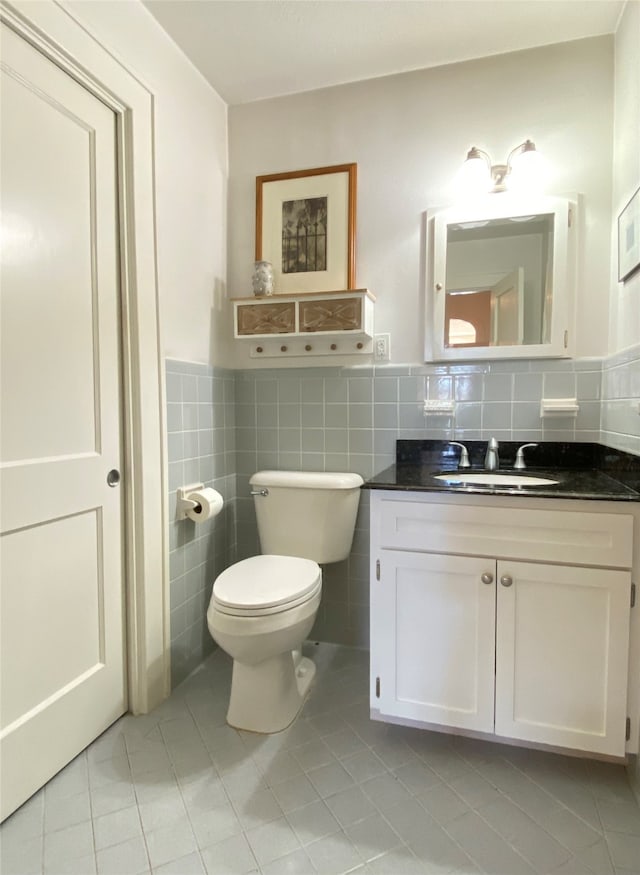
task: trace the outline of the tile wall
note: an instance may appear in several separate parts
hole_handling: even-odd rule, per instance
[[[267,369],[236,372],[236,411],[238,555],[249,556],[258,551],[254,514],[247,481],[254,471],[264,468],[353,471],[367,478],[393,463],[396,438],[485,439],[493,435],[499,440],[600,440],[601,359],[568,362],[550,360],[472,364],[344,368]],[[353,551],[348,561],[325,568],[323,600],[312,636],[320,640],[368,647],[368,495],[363,493]],[[541,397],[578,397],[581,408],[577,418],[540,419]],[[423,415],[423,399],[455,400],[455,416]]]
[[[486,439],[533,441],[558,440],[597,441],[640,454],[640,416],[632,410],[640,395],[640,351],[639,347],[608,359],[548,360],[472,364],[247,370],[233,371],[168,360],[167,366],[170,514],[173,519],[175,488],[196,479],[216,487],[225,496],[225,510],[214,522],[197,527],[191,522],[171,523],[171,632],[174,682],[185,676],[212,646],[206,627],[205,614],[213,579],[227,564],[260,551],[248,478],[258,469],[353,471],[367,478],[393,463],[397,438]],[[347,561],[325,568],[323,598],[312,636],[319,640],[368,647],[368,494],[363,491],[352,553]],[[540,419],[540,398],[578,397],[580,408],[577,418]],[[455,401],[455,415],[423,415],[424,398]]]
[[[602,426],[601,442],[608,445],[640,456],[640,343],[620,353],[605,359],[603,363],[602,396]]]
[[[168,456],[171,640],[172,686],[176,685],[198,666],[214,646],[206,626],[206,611],[213,581],[235,558],[236,531],[235,516],[235,461],[234,372],[198,364],[166,360],[167,433]],[[226,500],[222,512],[214,519],[197,525],[189,520],[175,521],[175,497],[177,487],[197,482],[216,488]]]

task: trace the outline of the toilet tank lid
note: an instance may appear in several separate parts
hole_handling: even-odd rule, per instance
[[[265,470],[257,472],[249,479],[252,486],[325,489],[352,489],[361,487],[364,482],[360,475],[352,473],[282,471]]]

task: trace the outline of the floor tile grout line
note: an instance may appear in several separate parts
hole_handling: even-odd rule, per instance
[[[365,788],[366,783],[378,777],[392,778],[407,792],[408,797],[416,801],[425,810],[425,814],[437,823],[420,800],[420,791],[403,781],[396,773],[405,763],[389,765],[375,749],[387,740],[390,745],[401,745],[427,769],[430,769],[436,782],[433,786],[441,786],[446,788],[458,798],[468,811],[476,813],[482,822],[504,842],[513,852],[542,873],[542,868],[536,866],[535,860],[530,861],[505,836],[501,835],[483,815],[482,810],[488,803],[479,802],[469,803],[456,788],[457,777],[449,775],[445,776],[436,763],[430,762],[428,752],[424,747],[414,743],[418,737],[415,733],[412,738],[402,734],[389,724],[367,722],[368,697],[356,695],[353,704],[349,701],[349,689],[358,690],[358,675],[361,671],[361,659],[347,660],[343,665],[336,667],[330,665],[331,660],[327,657],[321,662],[322,668],[318,676],[318,686],[340,694],[340,705],[336,707],[327,706],[327,701],[331,696],[331,692],[325,692],[319,708],[302,714],[298,721],[309,729],[309,737],[305,742],[298,739],[292,744],[287,744],[282,748],[274,747],[274,756],[280,751],[290,753],[300,769],[300,774],[308,778],[315,769],[323,767],[317,764],[307,767],[295,757],[295,750],[315,741],[326,746],[335,763],[341,766],[351,776],[352,786],[365,794],[382,820],[386,823],[393,834],[398,838],[399,844],[395,849],[378,853],[368,858],[358,850],[347,834],[347,830],[352,826],[362,822],[366,817],[359,819],[352,824],[340,825],[339,831],[328,835],[342,834],[364,861],[351,869],[366,869],[369,862],[401,849],[417,859],[411,848],[396,832],[382,809],[378,807],[374,798],[370,796]],[[157,732],[167,765],[167,772],[177,788],[185,810],[200,862],[206,870],[202,854],[194,829],[191,812],[186,803],[184,792],[189,783],[179,767],[180,757],[173,748],[170,738],[166,735],[166,724],[175,719],[179,720],[187,715],[203,745],[207,760],[211,765],[212,773],[220,780],[223,797],[238,818],[240,833],[246,839],[247,834],[253,827],[244,823],[239,816],[241,803],[232,799],[224,779],[227,772],[226,768],[220,768],[214,761],[212,752],[205,742],[205,720],[199,721],[197,717],[197,710],[191,709],[199,694],[210,695],[217,699],[228,695],[228,688],[222,692],[216,691],[212,679],[224,682],[224,676],[229,670],[229,664],[218,661],[215,670],[204,675],[201,684],[194,685],[191,696],[186,688],[181,692],[175,691],[173,703],[157,714],[155,719],[142,726],[141,739],[151,740],[152,733]],[[568,812],[576,819],[599,836],[586,850],[603,841],[606,854],[610,863],[613,863],[608,835],[616,830],[606,830],[600,808],[600,796],[595,795],[598,777],[596,765],[592,769],[586,761],[581,775],[578,769],[563,769],[560,762],[558,772],[564,775],[570,787],[572,780],[576,779],[576,789],[588,789],[588,797],[594,805],[598,826],[585,819],[562,798],[562,786],[558,791],[560,795],[548,788],[548,784],[544,779],[546,773],[533,774],[526,767],[528,762],[514,762],[506,756],[497,754],[489,759],[510,770],[520,780],[529,784],[560,807]],[[574,851],[554,836],[521,804],[513,799],[509,794],[509,790],[495,785],[491,777],[486,774],[480,761],[468,755],[472,752],[457,748],[454,739],[446,747],[446,753],[461,764],[478,778],[492,787],[498,798],[507,802],[567,851],[571,860],[577,859],[579,851]],[[134,776],[133,756],[137,751],[131,747],[133,734],[129,735],[124,728],[122,735],[124,742],[124,758],[128,772],[128,784],[132,790],[145,848],[147,864],[152,864],[141,816],[142,799],[137,788],[146,772],[142,772],[140,776]],[[79,755],[87,774],[85,782],[88,793],[93,845],[93,855],[96,866],[98,856],[96,826],[98,818],[95,813],[95,799],[91,789],[96,789],[91,763],[92,759],[88,749]],[[379,770],[377,774],[356,778],[345,768],[344,761],[359,755],[373,756]],[[338,755],[324,741],[328,736],[348,729],[358,740],[361,748]],[[261,763],[255,755],[257,749],[243,743],[241,747],[247,760],[251,763],[265,785],[271,792],[281,782],[270,780],[268,772],[268,759]],[[46,828],[46,790],[42,795],[38,815],[40,825],[40,858],[44,867],[44,860]],[[292,813],[304,806],[298,806],[288,813],[282,810],[282,817],[297,839],[300,851],[308,858],[307,847],[298,836],[289,818]],[[438,823],[439,828],[465,856],[479,865],[472,853],[461,846],[448,832],[447,825]],[[324,715],[325,719],[333,713],[337,719],[329,732],[317,728],[313,721],[321,721]],[[333,792],[329,797],[318,796],[317,801],[321,802],[328,808],[327,799],[337,794]],[[604,784],[610,780],[604,771],[600,774]],[[127,809],[128,805],[124,804],[108,814]],[[331,653],[337,654],[341,652],[341,647],[332,647]],[[248,842],[254,862],[257,862],[253,849]],[[229,769],[229,775],[236,768],[232,765]],[[607,796],[602,796],[603,805],[607,800]],[[226,725],[222,723],[214,728],[222,728]],[[535,756],[528,761],[535,764]],[[260,871],[267,866],[257,866]],[[324,724],[331,726],[331,719]],[[612,773],[611,784],[615,787]],[[452,822],[463,816],[459,814]],[[111,757],[112,762],[120,757]],[[187,766],[185,774],[190,774]],[[276,799],[280,810],[280,801]],[[100,762],[110,759],[105,757]],[[381,728],[379,734],[376,727]],[[238,768],[242,768],[241,761]],[[370,727],[373,731],[367,732]],[[335,728],[337,722],[339,729]],[[264,824],[258,823],[258,827]],[[611,871],[615,871],[613,865]]]
[[[133,790],[140,822],[142,838],[148,863],[149,872],[153,872],[151,861],[151,856],[146,834],[142,820],[140,809],[141,803],[136,786],[136,781],[134,775],[130,756],[130,752],[125,733],[124,740],[126,756],[129,768],[130,780]],[[154,728],[159,726],[160,720],[159,720]],[[97,855],[96,857],[96,865],[97,863]],[[97,864],[96,869],[98,870]]]
[[[245,834],[246,830],[235,806],[232,798],[231,798],[225,785],[223,777],[214,763],[198,722],[194,715],[188,702],[185,699],[185,706],[193,721],[204,746],[208,753],[213,767],[217,774],[227,801],[235,815],[241,827],[241,833],[246,841],[250,851],[256,864],[257,869],[261,870],[254,852]],[[199,855],[204,871],[209,872],[203,856],[203,851],[207,848],[201,849],[197,837],[193,828],[191,817],[188,806],[185,803],[180,780],[177,778],[178,785],[181,797],[191,825]],[[226,841],[234,836],[230,836],[220,841]],[[215,847],[219,842],[211,844],[211,847]]]

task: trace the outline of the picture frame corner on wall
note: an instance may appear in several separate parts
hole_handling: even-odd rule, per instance
[[[300,294],[350,290],[355,288],[355,248],[357,163],[347,163],[337,165],[256,176],[256,226],[255,261],[269,261],[273,266],[276,294]]]
[[[625,283],[640,267],[640,187],[638,187],[618,216],[618,282]]]

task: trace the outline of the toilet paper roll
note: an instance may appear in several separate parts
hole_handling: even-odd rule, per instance
[[[193,501],[197,502],[196,507],[188,510],[187,517],[197,523],[204,521],[216,516],[221,510],[223,506],[223,499],[220,493],[216,490],[212,488],[206,488],[189,493],[188,498]]]

